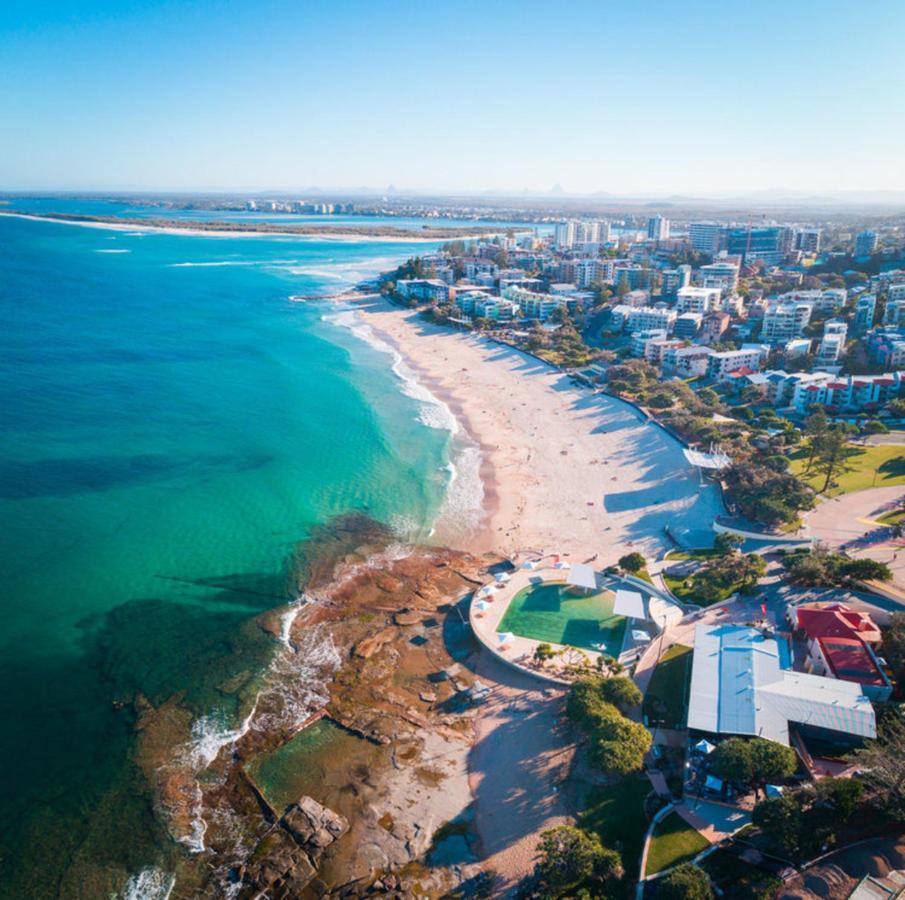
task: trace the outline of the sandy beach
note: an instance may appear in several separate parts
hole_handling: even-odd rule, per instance
[[[424,321],[416,311],[401,309],[373,295],[357,303],[367,323],[398,350],[426,387],[448,405],[466,432],[480,445],[482,455],[483,519],[480,533],[462,536],[440,522],[437,540],[465,541],[470,551],[492,550],[509,556],[529,552],[569,554],[574,560],[594,559],[601,568],[634,549],[654,558],[672,545],[663,530],[710,530],[713,517],[723,509],[715,487],[702,485],[698,473],[684,460],[681,444],[627,403],[574,385],[567,376],[533,357],[483,337],[457,332]]]
[[[564,374],[526,354],[481,337],[429,324],[414,311],[400,308],[371,295],[355,303],[365,321],[382,340],[392,345],[433,395],[447,404],[462,428],[481,449],[482,518],[477,532],[462,533],[453,522],[439,523],[436,539],[474,552],[493,551],[512,557],[527,552],[568,554],[574,560],[593,560],[601,569],[634,548],[654,559],[672,544],[663,530],[709,530],[714,516],[723,508],[716,488],[702,485],[698,474],[686,463],[679,443],[629,404],[575,385]],[[480,842],[482,866],[492,876],[497,896],[509,895],[534,869],[536,844],[542,831],[571,819],[574,813],[559,790],[574,763],[576,737],[561,719],[565,691],[509,669],[485,654],[478,659],[477,673],[491,689],[491,699],[480,709],[468,763],[468,781],[475,803],[475,827]]]
[[[164,226],[148,224],[140,219],[132,223],[126,218],[122,222],[69,219],[53,216],[0,210],[0,216],[115,231],[135,233],[155,233],[223,238],[293,238],[304,240],[374,243],[391,243],[398,242],[418,244],[425,243],[437,244],[450,240],[474,240],[484,237],[489,237],[487,233],[457,234],[446,237],[421,237],[416,230],[410,232],[400,228],[397,232],[379,235],[366,233],[357,234],[354,225],[343,231],[320,232],[315,230],[303,232],[288,230],[223,230],[193,227],[189,224]],[[362,226],[363,233],[367,226]]]

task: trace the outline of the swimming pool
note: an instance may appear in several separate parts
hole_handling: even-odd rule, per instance
[[[499,632],[511,632],[515,635],[539,641],[566,645],[587,650],[599,650],[617,658],[622,648],[626,619],[613,613],[615,597],[612,592],[604,591],[588,595],[564,583],[545,582],[527,586],[514,595],[498,627]]]

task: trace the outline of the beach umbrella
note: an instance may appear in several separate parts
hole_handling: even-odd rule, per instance
[[[780,797],[783,793],[783,787],[770,784],[765,785],[765,792],[768,797]]]
[[[569,562],[563,560],[559,560],[555,565],[555,569],[565,570],[571,567]]]
[[[511,577],[508,573],[502,572],[496,575],[496,580],[501,583],[505,583],[509,581]]]
[[[475,609],[478,611],[484,611],[489,608],[490,608],[491,604],[484,600],[480,600],[475,603]]]
[[[526,570],[532,570],[536,569],[538,565],[537,561],[532,560],[528,560],[523,563],[522,568]]]
[[[714,745],[705,739],[703,739],[694,745],[694,750],[705,755],[709,755],[715,749]]]
[[[642,630],[632,630],[632,637],[635,641],[639,643],[643,643],[650,642],[651,638],[649,634]]]
[[[497,638],[501,645],[504,645],[513,641],[514,639],[514,634],[510,632],[506,632],[504,633],[497,633]]]
[[[478,594],[479,597],[485,597],[490,594],[492,589],[490,585],[484,585],[479,589]]]

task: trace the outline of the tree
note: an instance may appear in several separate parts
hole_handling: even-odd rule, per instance
[[[878,738],[854,754],[855,760],[861,769],[867,797],[872,803],[901,822],[905,821],[905,766],[902,761],[905,757],[905,722],[897,708],[893,708],[878,716]]]
[[[646,561],[644,556],[638,552],[633,552],[621,557],[618,561],[619,567],[630,573],[636,574],[641,571],[646,567]]]
[[[790,777],[794,774],[797,768],[797,758],[795,753],[791,748],[780,743],[759,737],[755,737],[748,742],[751,761],[752,779],[756,781],[772,782],[781,781]]]
[[[592,761],[605,772],[622,776],[641,770],[644,765],[644,758],[653,743],[651,733],[641,724],[622,717],[618,722],[611,722],[609,732],[615,736],[611,738],[602,738],[596,741],[591,751]]]
[[[888,626],[883,633],[882,649],[884,657],[897,676],[897,681],[902,682],[905,678],[905,612],[896,612],[891,614]]]
[[[780,852],[790,857],[796,857],[800,850],[803,821],[802,808],[795,798],[789,795],[765,800],[756,805],[752,814],[752,823],[762,830],[772,845]]]
[[[726,781],[741,784],[749,784],[753,776],[753,765],[749,742],[742,738],[732,737],[721,742],[713,753],[712,762],[713,772],[720,778]]]
[[[628,676],[614,676],[603,680],[600,686],[601,694],[606,701],[613,704],[623,712],[642,703],[643,696],[636,684]]]
[[[548,896],[557,897],[587,885],[606,888],[623,876],[623,868],[619,854],[601,844],[599,837],[574,826],[562,825],[543,832],[538,847],[540,858],[535,871],[541,885],[550,892]]]
[[[712,900],[714,894],[707,874],[699,867],[691,863],[682,863],[662,878],[657,881],[657,897],[667,900]]]
[[[714,549],[719,556],[728,556],[743,545],[745,539],[740,535],[729,532],[723,532],[716,535],[714,542]]]
[[[818,781],[815,786],[815,803],[829,807],[830,811],[838,820],[847,821],[857,810],[864,791],[862,782],[854,778],[846,778],[826,777]]]
[[[828,430],[829,425],[825,410],[822,406],[817,406],[805,421],[804,433],[807,440],[808,453],[807,460],[804,470],[805,474],[810,472],[819,447]]]
[[[814,464],[814,470],[825,478],[820,493],[825,492],[830,486],[836,476],[851,470],[851,466],[846,462],[849,454],[848,437],[846,430],[841,426],[837,425],[831,427],[819,441],[817,447]]]
[[[551,644],[547,643],[539,643],[535,649],[534,653],[534,657],[537,662],[543,663],[550,659],[554,658],[556,654]]]

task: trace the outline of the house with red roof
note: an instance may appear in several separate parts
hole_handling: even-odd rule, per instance
[[[867,697],[874,701],[887,700],[893,689],[872,647],[881,641],[880,630],[869,614],[853,610],[840,602],[823,606],[805,605],[790,608],[789,616],[795,630],[802,633],[807,642],[808,654],[805,664],[806,671],[859,684]]]

